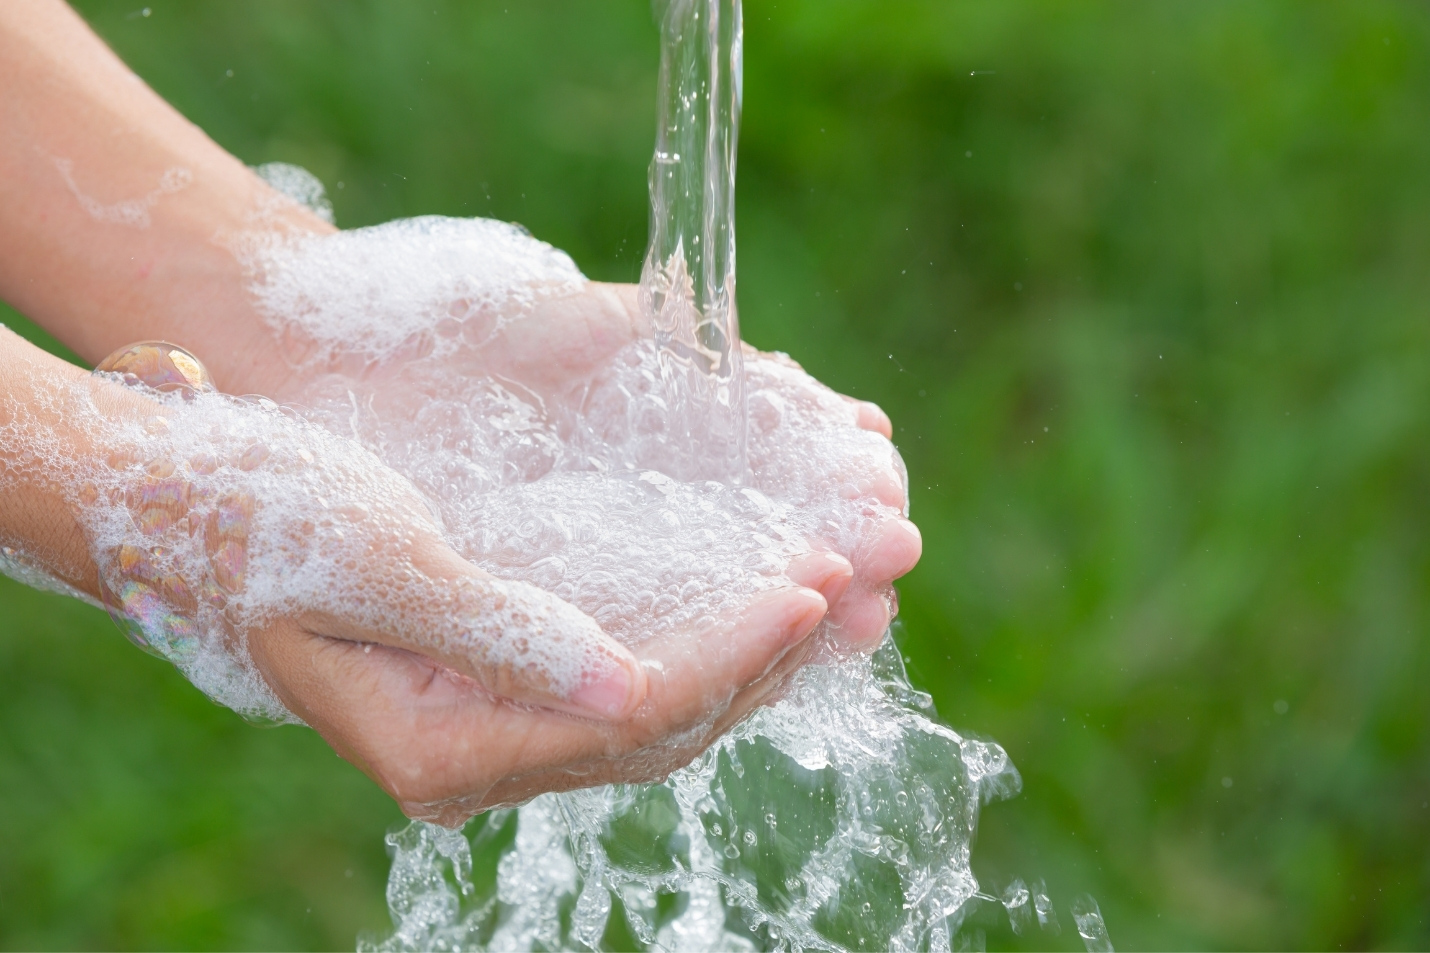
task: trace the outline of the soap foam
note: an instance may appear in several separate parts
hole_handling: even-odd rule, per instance
[[[253,291],[262,310],[291,345],[290,358],[301,346],[309,356],[308,366],[321,368],[340,355],[375,361],[397,354],[402,347],[443,352],[463,335],[468,340],[484,340],[500,322],[517,318],[541,296],[574,293],[586,283],[569,256],[534,238],[520,226],[489,220],[427,216],[321,236],[262,233],[239,239],[236,246],[253,280]]]
[[[253,167],[254,172],[281,195],[313,212],[320,219],[330,224],[335,223],[335,215],[333,206],[320,179],[308,170],[296,165],[280,162],[270,162]]]
[[[208,391],[131,389],[147,403],[140,414],[114,412],[113,388],[125,387],[119,374],[99,374],[61,389],[41,412],[66,424],[72,437],[33,440],[30,472],[43,473],[76,509],[98,569],[104,602],[137,644],[171,661],[212,698],[253,719],[297,722],[264,681],[247,650],[247,636],[256,628],[305,613],[323,613],[440,653],[465,655],[478,664],[540,673],[556,694],[567,696],[615,665],[594,621],[566,603],[518,580],[432,578],[414,558],[414,539],[442,537],[436,515],[406,479],[354,442],[324,430],[270,401],[237,399]],[[35,413],[11,407],[12,446],[38,431]],[[24,581],[27,564],[17,556],[0,565]]]
[[[161,174],[157,187],[138,198],[127,199],[112,203],[105,203],[82,190],[75,177],[73,160],[57,156],[53,160],[57,170],[71,193],[85,211],[97,222],[120,225],[140,229],[147,229],[152,221],[151,211],[163,197],[182,191],[193,182],[193,173],[185,167],[172,167]]]

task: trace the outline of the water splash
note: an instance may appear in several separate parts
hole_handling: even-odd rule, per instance
[[[1085,894],[1075,897],[1071,904],[1071,909],[1078,932],[1088,953],[1112,953],[1113,949],[1108,932],[1096,900],[1089,895]]]
[[[928,697],[910,687],[892,637],[874,655],[806,669],[785,700],[754,715],[689,766],[658,785],[612,786],[540,798],[514,812],[497,812],[474,822],[472,850],[440,828],[418,822],[388,839],[395,856],[389,897],[398,932],[382,942],[364,941],[363,949],[780,949],[789,950],[948,949],[964,905],[979,892],[968,859],[980,804],[1018,791],[1019,777],[1000,747],[963,736],[934,721]],[[495,875],[483,890],[471,886],[472,853],[501,841]]]

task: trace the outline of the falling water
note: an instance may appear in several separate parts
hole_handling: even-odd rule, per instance
[[[649,245],[642,272],[641,303],[654,327],[665,394],[670,407],[669,457],[662,469],[678,478],[712,478],[739,484],[745,476],[746,409],[736,305],[734,200],[737,142],[742,93],[742,21],[740,0],[655,0],[655,10],[662,38],[656,146],[649,173],[651,208]]]

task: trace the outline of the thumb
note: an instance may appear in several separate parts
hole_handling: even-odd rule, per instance
[[[623,720],[643,702],[647,689],[644,669],[629,650],[604,633],[595,620],[562,599],[528,584],[497,579],[472,566],[443,544],[430,542],[409,560],[397,560],[368,583],[364,592],[319,612],[305,613],[298,621],[311,633],[352,641],[377,643],[418,653],[475,681],[491,694],[510,700],[602,720]]]

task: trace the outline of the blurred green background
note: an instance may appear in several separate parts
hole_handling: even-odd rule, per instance
[[[1024,794],[986,809],[973,863],[988,887],[1045,876],[1073,948],[1068,899],[1085,890],[1098,898],[1115,944],[1128,948],[1423,948],[1430,944],[1430,517],[1430,10],[1412,2],[957,3],[953,0],[747,0],[746,112],[740,163],[741,311],[748,340],[790,352],[831,385],[879,402],[895,417],[927,556],[901,586],[910,670],[953,725],[1001,741],[1024,773]],[[85,0],[81,11],[144,79],[245,162],[298,162],[325,180],[344,227],[425,212],[520,220],[600,279],[635,279],[646,234],[645,168],[653,136],[656,35],[645,0],[151,2]],[[382,794],[304,729],[252,729],[127,644],[101,613],[0,580],[0,945],[31,948],[340,948],[385,923],[383,833],[400,815]]]

